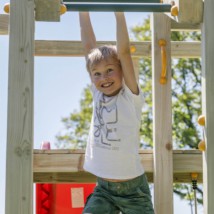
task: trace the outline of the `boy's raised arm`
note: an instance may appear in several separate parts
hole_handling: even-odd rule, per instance
[[[79,12],[80,27],[81,33],[81,38],[84,49],[84,53],[86,57],[87,56],[91,49],[95,48],[96,46],[96,39],[92,26],[90,19],[89,12]]]
[[[130,50],[130,46],[128,33],[124,13],[120,12],[115,12],[116,22],[117,28],[116,33],[117,31],[117,50],[119,59],[120,59],[123,72],[124,79],[126,84],[131,91],[135,94],[139,94],[139,91],[137,83],[135,76],[134,69],[131,56]]]

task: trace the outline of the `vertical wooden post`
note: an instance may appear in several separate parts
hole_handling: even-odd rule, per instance
[[[6,181],[6,214],[32,214],[33,188],[32,152],[33,142],[33,112],[34,78],[34,0],[11,0],[10,4],[9,55],[9,66],[8,99],[8,111],[7,134],[7,148]]]
[[[206,150],[203,154],[203,171],[204,203],[204,214],[212,214],[214,209],[214,202],[213,204],[214,196],[214,170],[213,166],[214,158],[213,153],[214,155],[214,141],[213,143],[214,135],[214,94],[213,96],[214,90],[214,62],[213,58],[214,54],[214,42],[213,38],[214,32],[213,24],[214,16],[214,0],[205,0],[204,3],[204,15],[202,27],[202,103],[203,113],[206,119],[205,125],[206,133],[205,139],[206,143]]]
[[[170,36],[171,32],[170,25],[170,18],[163,14],[158,13],[152,15],[151,26],[152,24],[152,53],[153,87],[153,131],[154,153],[154,205],[156,214],[173,214],[173,174],[172,151],[172,137],[171,96],[171,59]],[[159,39],[163,39],[166,41],[167,77],[167,84],[160,84],[160,82],[162,63],[161,50],[159,44]]]

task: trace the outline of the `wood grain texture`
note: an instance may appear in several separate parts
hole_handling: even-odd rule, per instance
[[[9,15],[5,14],[0,14],[0,35],[8,35],[8,31],[9,21]]]
[[[85,150],[51,150],[47,151],[43,150],[34,150],[34,182],[48,182],[53,183],[60,182],[58,183],[75,182],[79,183],[82,182],[95,182],[96,178],[92,175],[84,171],[83,168]],[[202,156],[200,151],[196,150],[174,150],[173,153],[173,167],[174,181],[175,183],[184,182],[191,182],[191,178],[190,174],[193,172],[199,173],[199,182],[202,182]],[[150,182],[153,182],[153,174],[154,170],[153,163],[153,150],[141,150],[139,151],[141,162],[143,165]]]
[[[214,207],[213,198],[214,200],[214,169],[213,165],[214,161],[214,143],[213,141],[214,137],[214,133],[213,129],[214,125],[214,74],[213,70],[214,68],[214,42],[213,38],[214,32],[213,24],[214,16],[214,0],[205,0],[204,3],[204,15],[202,27],[202,105],[203,113],[205,116],[205,125],[206,135],[205,133],[206,150],[203,155],[203,166],[204,192],[203,197],[204,195],[204,213],[207,214],[213,213]]]
[[[84,55],[83,49],[82,45],[80,41],[54,41],[40,40],[36,40],[35,43],[35,56],[53,56],[74,57],[83,57]],[[171,53],[172,57],[177,58],[199,58],[201,55],[201,43],[199,42],[171,42],[171,49],[172,49]],[[132,55],[134,57],[151,57],[151,42],[131,42],[131,46],[135,46],[136,50]],[[97,43],[99,47],[100,46],[106,44],[113,44],[111,45],[117,44],[113,41],[101,41],[103,42],[98,41]]]
[[[182,23],[175,21],[177,19],[171,19],[171,31],[191,31],[189,32],[196,31],[201,31],[201,23],[194,24],[188,23]]]
[[[32,162],[33,156],[32,154],[33,150],[33,115],[34,75],[34,58],[33,54],[34,50],[34,0],[10,0],[10,9],[11,13],[10,20],[9,54],[9,66],[8,101],[7,139],[6,178],[6,214],[29,214],[33,213],[33,160]]]
[[[172,145],[172,115],[171,108],[172,110],[171,101],[171,57],[170,34],[170,18],[164,14],[158,13],[152,15],[151,23],[152,33],[152,73],[153,95],[153,132],[154,154],[154,206],[156,214],[173,214],[173,168]],[[159,40],[163,38],[166,42],[165,51],[166,49],[166,58],[167,84],[160,84],[160,80],[162,67],[162,62],[161,49],[159,45]]]
[[[180,23],[196,24],[198,24],[202,23],[203,17],[203,0],[174,0],[176,6],[177,4],[179,11],[178,17],[175,20]],[[170,3],[173,1],[169,0],[163,0],[164,3]],[[172,15],[169,12],[168,15],[173,19],[175,18],[170,16]]]
[[[36,21],[46,21],[59,22],[60,20],[60,0],[35,0],[35,17]]]

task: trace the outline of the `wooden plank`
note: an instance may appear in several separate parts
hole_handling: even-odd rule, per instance
[[[10,21],[9,52],[9,71],[8,94],[7,146],[6,177],[6,208],[5,213],[10,214],[29,214],[33,213],[33,175],[32,162],[33,154],[32,156],[33,140],[33,104],[34,86],[33,82],[34,74],[34,59],[33,55],[34,49],[34,0],[10,0],[10,10],[11,12]]]
[[[214,158],[213,153],[214,155],[214,142],[213,144],[214,134],[213,130],[214,126],[214,83],[213,85],[214,79],[214,72],[213,74],[214,62],[213,58],[214,52],[214,43],[213,39],[214,31],[213,25],[214,15],[213,11],[214,11],[214,0],[205,0],[204,3],[204,15],[202,27],[202,104],[203,114],[205,115],[206,121],[205,127],[206,131],[205,137],[206,145],[206,150],[203,156],[203,166],[204,192],[203,197],[204,195],[204,213],[209,214],[213,213],[214,207],[214,202],[213,204],[214,196],[214,182],[213,184],[214,176],[214,170],[213,166]]]
[[[153,133],[154,151],[154,205],[156,214],[173,214],[173,169],[172,146],[172,128],[171,95],[171,57],[170,34],[171,31],[170,18],[162,13],[152,14],[151,26],[152,30],[152,69],[153,75],[152,79],[153,83]],[[163,38],[166,42],[165,50],[166,52],[166,59],[167,83],[163,85],[160,82],[162,63],[161,49],[159,45],[159,40]]]
[[[75,182],[95,182],[96,178],[92,175],[88,173],[83,170],[84,157],[85,153],[84,150],[52,150],[48,151],[42,150],[34,150],[34,182],[48,182],[53,183],[60,182],[58,183]],[[199,173],[199,182],[202,182],[202,156],[200,151],[196,150],[177,150],[173,152],[173,162],[174,182],[178,183],[181,182],[191,182],[191,178],[190,174],[193,172]],[[139,152],[141,160],[146,172],[150,182],[153,182],[153,174],[154,170],[153,163],[153,150],[140,150]]]
[[[5,14],[0,14],[0,35],[8,35],[8,31],[9,21],[9,15]]]
[[[46,21],[59,22],[60,20],[60,0],[35,0],[35,17],[36,21]]]
[[[55,172],[57,173],[51,172],[34,172],[34,182],[37,183],[95,183],[96,181],[96,177],[93,175],[89,173],[85,172]],[[173,176],[174,183],[191,183],[191,177],[190,173],[192,172],[189,172],[185,173],[174,173]],[[155,181],[153,180],[154,174],[152,173],[146,172],[147,178],[148,178],[148,182],[152,183]],[[202,183],[202,173],[198,173],[198,183]]]
[[[177,4],[179,12],[177,18],[172,17],[171,14],[168,14],[171,18],[180,23],[198,24],[202,23],[203,17],[203,0],[174,0],[176,6]],[[164,3],[170,3],[173,1],[169,0],[163,0]]]
[[[53,56],[74,57],[83,57],[84,55],[82,45],[80,41],[52,41],[42,40],[38,40],[36,41],[35,42],[35,56]],[[172,57],[177,58],[197,58],[201,57],[201,43],[199,42],[171,42],[171,46],[172,52],[171,50]],[[151,57],[151,42],[131,42],[131,46],[135,46],[136,50],[132,55],[134,57]],[[111,41],[105,41],[101,42],[99,41],[97,42],[98,46],[100,46],[106,44],[112,44],[112,45],[116,44],[115,42]]]
[[[174,58],[200,58],[201,56],[201,51],[200,53],[201,47],[201,43],[199,42],[171,42],[171,56]]]
[[[201,23],[197,24],[185,23],[181,23],[176,21],[172,19],[171,20],[171,31],[201,31]]]

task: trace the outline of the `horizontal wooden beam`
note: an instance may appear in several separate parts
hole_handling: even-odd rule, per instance
[[[71,57],[75,57],[84,56],[82,45],[80,41],[56,41],[40,40],[36,40],[35,43],[35,56],[52,56]],[[188,58],[192,57],[193,58],[197,58],[201,56],[201,43],[199,42],[171,42],[171,53],[172,57],[179,58]],[[138,57],[151,57],[151,42],[131,42],[131,46],[134,46],[136,50],[132,55]],[[0,15],[0,34],[5,35],[7,35],[8,31],[8,20],[9,16],[7,15]],[[98,45],[111,44],[115,45],[116,43],[113,41],[101,41],[103,42],[98,42]]]
[[[77,183],[84,182],[96,182],[96,177],[88,173],[83,170],[84,154],[84,150],[34,150],[34,182],[43,183],[41,182],[56,183],[60,183],[73,182]],[[200,151],[196,150],[173,150],[173,162],[174,182],[176,183],[183,182],[181,183],[191,182],[191,173],[193,172],[198,173],[198,182],[202,182],[202,156]],[[140,153],[141,161],[148,176],[149,182],[153,182],[153,150],[143,150],[138,152]]]
[[[76,57],[80,56],[84,56],[82,45],[80,41],[47,41],[43,40],[43,41],[40,40],[35,42],[35,56],[76,56]],[[171,42],[171,53],[172,57],[179,58],[197,58],[201,56],[201,43],[199,42]],[[131,46],[134,46],[136,51],[132,54],[133,56],[138,57],[151,57],[151,42],[131,42]],[[111,41],[101,41],[103,42],[98,42],[98,46],[100,46],[106,44],[116,44],[115,42]]]
[[[172,19],[171,20],[171,31],[191,31],[189,32],[194,31],[201,31],[201,23],[194,24],[193,22],[193,24],[189,23],[180,23]]]
[[[8,35],[8,31],[9,21],[9,15],[5,14],[0,14],[0,35]]]
[[[51,41],[41,40],[39,41],[35,41],[35,56],[56,56],[71,57],[71,56],[75,57],[84,56],[82,45],[80,41]],[[200,58],[201,56],[201,43],[199,42],[171,42],[171,56],[175,58]],[[136,50],[132,55],[132,56],[137,57],[151,57],[151,42],[131,42],[131,46],[134,46]],[[115,42],[111,41],[103,41],[101,42],[97,42],[98,46],[106,44],[116,44]]]

